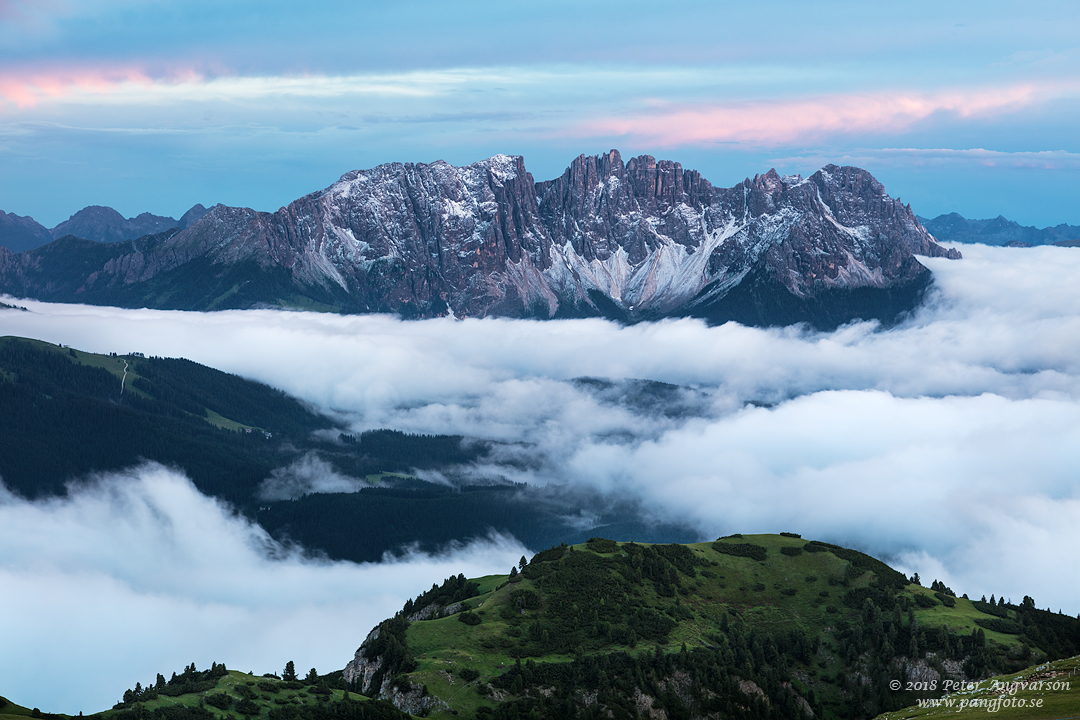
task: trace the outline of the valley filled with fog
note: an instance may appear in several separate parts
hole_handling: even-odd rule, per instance
[[[426,474],[431,481],[509,481],[553,488],[574,513],[574,498],[588,498],[580,523],[605,503],[632,503],[648,521],[678,525],[706,540],[729,533],[788,532],[863,550],[928,583],[935,578],[970,596],[1034,597],[1038,607],[1080,613],[1080,497],[1077,483],[1080,455],[1080,249],[962,247],[964,260],[922,259],[936,277],[925,307],[892,329],[865,322],[824,334],[799,328],[759,329],[684,319],[623,327],[603,320],[531,321],[489,319],[406,321],[387,316],[352,316],[261,310],[198,313],[121,309],[5,299],[29,311],[0,310],[0,334],[33,337],[89,351],[183,357],[280,388],[359,432],[376,428],[471,437],[490,442],[493,450],[455,479]],[[316,560],[275,540],[168,468],[146,465],[83,480],[66,497],[31,502],[5,492],[0,499],[0,629],[9,651],[0,662],[0,674],[27,694],[13,700],[71,713],[109,708],[126,688],[194,662],[203,668],[215,659],[239,670],[279,671],[287,660],[325,672],[342,667],[373,625],[449,574],[504,574],[527,549],[515,538],[492,534],[433,555],[407,551],[376,565]],[[273,493],[341,492],[363,484],[313,460],[274,471]],[[49,676],[63,666],[81,669],[59,696],[50,688]]]

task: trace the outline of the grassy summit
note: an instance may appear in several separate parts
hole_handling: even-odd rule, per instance
[[[1005,718],[1065,718],[1080,715],[1077,659],[1059,660],[1080,653],[1080,620],[1036,608],[1030,597],[1018,605],[956,597],[939,582],[929,589],[913,583],[878,560],[849,549],[787,535],[728,536],[712,543],[652,545],[601,540],[543,551],[505,575],[468,579],[459,574],[406,603],[402,611],[373,630],[344,671],[304,677],[251,676],[216,665],[202,672],[195,668],[128,690],[116,707],[98,714],[116,720],[198,720],[260,718],[272,720],[392,720],[409,714],[439,718],[671,718],[842,718],[882,716],[882,720],[993,712]],[[8,703],[0,709],[0,720],[51,716]]]
[[[663,709],[668,717],[810,717],[864,717],[911,704],[927,694],[908,689],[908,680],[933,677],[958,681],[1021,668],[1033,661],[1080,651],[1080,622],[1028,606],[992,605],[917,585],[877,560],[858,552],[789,535],[735,536],[693,545],[648,545],[600,540],[543,551],[513,575],[451,579],[407,604],[401,613],[380,625],[378,636],[367,640],[344,672],[353,687],[374,696],[419,699],[431,717],[591,717],[597,713],[627,719]]]

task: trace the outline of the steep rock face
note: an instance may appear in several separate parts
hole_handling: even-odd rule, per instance
[[[91,270],[66,282],[67,295],[43,298],[200,309],[255,306],[260,304],[317,305],[349,312],[396,312],[415,318],[435,315],[537,317],[606,316],[626,321],[688,315],[769,325],[805,320],[824,328],[858,317],[891,318],[915,305],[930,276],[914,255],[960,256],[937,245],[911,212],[862,169],[828,166],[806,179],[769,172],[722,190],[678,164],[642,156],[626,162],[613,150],[600,156],[579,156],[560,178],[535,184],[521,157],[497,156],[466,166],[394,163],[346,174],[328,189],[303,197],[272,214],[218,205],[174,236],[134,242],[116,255],[81,262]],[[24,271],[0,270],[0,290],[17,287],[41,297],[24,270],[39,261],[29,255],[18,260]]]
[[[361,692],[366,693],[374,691],[376,678],[383,666],[384,662],[381,656],[371,659],[367,658],[365,652],[368,646],[378,638],[382,627],[377,625],[368,635],[356,652],[353,659],[344,667],[343,676],[346,682],[357,684]]]
[[[781,178],[774,170],[729,189],[714,189],[696,173],[684,172],[677,163],[657,162],[647,155],[623,165],[616,151],[597,158],[579,157],[560,179],[538,185],[542,214],[561,260],[548,275],[565,293],[581,298],[594,288],[622,305],[634,318],[687,313],[711,317],[709,309],[724,298],[752,272],[775,293],[782,287],[795,298],[809,300],[834,289],[890,289],[926,281],[925,271],[913,254],[960,256],[937,245],[907,207],[886,195],[882,186],[862,169],[829,166],[807,179],[795,176]],[[770,324],[769,317],[749,318],[754,324]]]
[[[389,674],[386,661],[382,654],[370,660],[367,656],[367,649],[379,638],[383,625],[379,625],[372,630],[358,649],[353,658],[344,668],[342,674],[345,681],[358,688],[360,692],[374,698],[388,701],[398,709],[415,716],[425,716],[434,710],[450,710],[449,705],[427,693],[426,688],[411,685],[407,683],[403,686],[395,685],[393,677]]]
[[[517,315],[526,311],[521,292],[512,292],[515,274],[529,275],[542,270],[547,260],[548,237],[539,221],[533,180],[520,157],[497,156],[459,169],[441,161],[430,165],[394,164],[348,173],[327,190],[302,198],[275,214],[276,231],[293,249],[288,261],[295,277],[308,284],[333,282],[351,295],[356,305],[365,310],[398,310],[408,307],[423,315],[449,306],[461,314]]]
[[[507,265],[529,268],[546,261],[547,237],[538,221],[533,180],[520,159],[500,156],[459,169],[442,162],[429,165],[393,164],[347,174],[328,189],[303,197],[273,214],[217,205],[181,233],[146,253],[134,252],[104,265],[94,283],[101,288],[142,283],[167,274],[199,259],[221,268],[248,263],[266,271],[280,268],[302,290],[318,289],[344,303],[349,310],[394,312],[412,308],[412,314],[425,315],[444,310],[448,303],[466,313],[519,315],[525,311],[519,292],[507,293]]]
[[[550,233],[556,259],[547,275],[550,282],[577,304],[590,303],[590,290],[602,293],[630,312],[650,307],[662,313],[697,291],[697,279],[701,272],[700,263],[688,259],[717,236],[714,189],[694,171],[684,172],[678,162],[656,161],[650,156],[635,158],[624,165],[617,150],[597,157],[579,156],[561,178],[537,185],[542,217]]]

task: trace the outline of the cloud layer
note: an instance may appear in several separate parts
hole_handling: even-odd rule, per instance
[[[159,466],[149,465],[121,474],[100,477],[64,498],[32,504],[8,495],[0,496],[0,625],[5,651],[0,661],[5,695],[17,702],[68,714],[104,710],[119,700],[124,690],[195,662],[200,669],[215,661],[243,671],[278,672],[288,660],[326,672],[342,668],[371,628],[435,581],[460,572],[473,576],[505,571],[526,551],[511,540],[497,537],[436,556],[412,554],[378,565],[314,562],[272,541],[266,534],[200,493],[184,478]],[[56,673],[66,667],[79,668],[57,683]]]
[[[1033,596],[1040,607],[1080,613],[1080,567],[1070,549],[1080,540],[1080,297],[1075,290],[1080,250],[1048,247],[1023,249],[965,246],[963,261],[924,260],[935,272],[936,288],[924,309],[886,332],[867,322],[820,334],[797,328],[761,330],[730,324],[712,329],[690,319],[624,327],[596,320],[550,322],[491,320],[403,322],[390,317],[254,311],[203,314],[54,305],[18,300],[32,312],[0,312],[0,333],[36,337],[89,350],[181,356],[281,387],[361,430],[386,426],[414,432],[464,434],[498,441],[492,455],[472,472],[639,503],[658,520],[690,523],[706,535],[789,531],[857,547],[971,595]],[[230,519],[212,502],[194,497],[184,482],[149,473],[173,493],[154,501],[130,499],[150,492],[145,470],[123,490],[76,495],[89,508],[135,507],[134,520],[107,531],[109,512],[7,502],[5,511],[20,527],[33,528],[38,514],[70,512],[78,532],[109,534],[105,547],[134,547],[145,532],[149,548],[171,547],[149,508],[177,503],[191,523],[211,523],[230,563],[255,570],[249,584],[261,599],[273,576],[295,573],[309,579],[311,612],[339,619],[340,577],[380,577],[391,570],[307,565],[291,556],[271,561],[249,547],[259,533]],[[175,582],[152,570],[141,580],[149,556],[103,560],[85,549],[102,543],[86,541],[54,544],[44,532],[0,541],[18,548],[19,572],[72,595],[72,577],[127,589],[120,602],[219,606],[244,618],[267,617],[289,628],[295,613],[246,596],[235,583],[185,596],[183,577],[215,577],[186,554],[165,550],[166,566],[178,568]],[[407,588],[372,580],[370,586],[392,597],[373,616],[449,573],[448,565],[423,559],[394,565]],[[310,459],[278,473],[283,485],[298,482],[317,490],[351,487]],[[147,658],[131,646],[130,682],[147,673]],[[191,662],[162,650],[151,665],[164,667]],[[489,548],[469,551],[498,559],[519,551]],[[684,390],[629,381],[633,378],[685,386]],[[46,557],[42,578],[29,558]],[[608,378],[616,384],[574,381],[581,377]],[[35,656],[43,667],[56,659],[47,654]],[[36,617],[24,597],[21,611]],[[182,622],[197,622],[195,609]]]

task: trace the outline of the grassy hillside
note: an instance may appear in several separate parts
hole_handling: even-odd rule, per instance
[[[16,704],[4,697],[0,696],[0,720],[25,720],[33,715],[33,709],[23,707]],[[65,716],[55,716],[58,717],[67,717]],[[41,715],[40,710],[38,715]]]
[[[451,542],[486,536],[490,530],[511,534],[533,547],[588,536],[566,520],[582,508],[578,498],[561,497],[544,489],[498,482],[459,487],[421,481],[415,473],[434,469],[447,476],[485,456],[491,448],[487,442],[455,436],[415,435],[388,429],[371,430],[355,435],[273,388],[182,359],[95,354],[34,340],[5,337],[0,338],[0,477],[8,488],[29,499],[65,493],[66,484],[94,472],[123,470],[148,459],[182,469],[202,492],[224,499],[274,534],[336,559],[378,562],[385,553],[411,543],[433,552]],[[291,477],[288,468],[298,462],[311,477],[331,471],[370,485],[359,492],[311,493],[290,499],[259,494],[263,483],[272,477]],[[599,506],[588,508],[610,532],[637,539],[694,540],[697,534],[684,528],[643,525],[637,508],[615,509]],[[676,392],[639,383],[623,399],[650,407]],[[597,392],[617,393],[622,387],[610,383]]]
[[[940,698],[925,698],[922,703],[893,712],[880,715],[877,720],[916,720],[946,717],[957,720],[971,720],[991,717],[1003,720],[1061,720],[1080,717],[1080,656],[1029,667],[1020,672],[1003,675],[948,687],[950,691]]]
[[[154,683],[145,688],[138,686],[125,692],[123,700],[112,709],[96,715],[104,720],[235,720],[258,717],[274,720],[338,718],[352,720],[403,720],[409,717],[384,701],[372,700],[348,691],[341,686],[340,674],[322,677],[313,673],[305,680],[294,679],[284,680],[273,675],[261,676],[225,670],[224,666],[213,665],[208,671],[197,671],[192,664],[180,675],[175,674],[167,682],[161,674]]]
[[[34,340],[0,337],[0,435],[5,438],[8,451],[0,455],[0,476],[9,487],[30,498],[63,492],[65,482],[89,472],[126,468],[145,458],[182,468],[201,490],[244,507],[256,505],[255,491],[271,471],[312,451],[343,474],[359,478],[472,461],[487,449],[482,443],[463,446],[461,437],[408,435],[390,430],[368,431],[357,437],[345,434],[328,419],[277,389],[183,359],[148,357],[136,352],[121,356],[95,354]]]
[[[248,675],[217,665],[200,672],[192,665],[178,674],[129,689],[115,707],[96,716],[116,720],[197,720],[259,718],[270,720],[399,720],[402,710],[433,718],[523,719],[628,718],[847,718],[880,716],[889,720],[991,712],[1006,718],[1070,718],[1080,714],[1080,620],[1036,608],[1030,597],[1018,606],[957,598],[935,581],[933,589],[914,584],[875,558],[847,549],[786,534],[725,537],[715,542],[680,545],[622,543],[596,538],[578,545],[552,547],[517,565],[506,575],[448,578],[409,602],[368,637],[344,671],[318,676],[313,669],[302,679]],[[0,719],[21,720],[33,712],[11,704],[0,706]],[[1028,683],[1002,689],[994,681]]]
[[[916,585],[881,562],[857,552],[792,536],[756,535],[688,545],[647,545],[600,540],[543,551],[511,575],[476,579],[452,578],[406,605],[396,618],[384,622],[345,672],[354,687],[373,695],[425,691],[439,701],[431,706],[431,717],[591,717],[600,710],[617,719],[663,708],[668,717],[800,717],[865,717],[912,704],[921,696],[905,686],[910,678],[968,679],[1016,669],[1061,651],[1080,652],[1080,621],[1024,606],[991,606]],[[1052,628],[1053,643],[1038,642]]]
[[[260,676],[229,670],[215,663],[209,670],[199,671],[192,665],[167,680],[161,675],[145,688],[138,684],[124,693],[123,699],[112,708],[87,716],[96,720],[239,720],[258,717],[271,720],[406,720],[409,716],[383,701],[370,699],[345,689],[339,673],[323,676],[310,675],[304,679],[283,680],[275,675]],[[24,720],[28,718],[65,719],[72,716],[50,714],[21,707],[0,698],[0,720]]]
[[[330,427],[330,422],[277,390],[185,360],[92,354],[39,341],[0,337],[0,433],[7,442],[8,451],[0,455],[0,473],[6,485],[28,498],[63,493],[65,483],[88,472],[123,469],[146,458],[183,468],[202,491],[242,504],[250,501],[257,485],[281,462],[288,459],[288,443],[303,442],[315,430]]]

